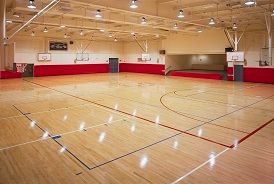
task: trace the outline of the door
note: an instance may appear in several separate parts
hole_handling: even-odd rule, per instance
[[[234,65],[234,80],[237,81],[243,81],[243,65]]]
[[[109,58],[109,73],[118,73],[119,71],[119,59],[117,58]]]

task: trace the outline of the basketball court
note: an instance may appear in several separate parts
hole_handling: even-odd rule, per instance
[[[191,1],[154,0],[150,2],[121,0],[97,1],[80,0],[76,2],[71,0],[36,1],[6,0],[1,3],[1,17],[4,28],[0,51],[5,56],[1,58],[0,105],[0,183],[75,183],[79,184],[90,183],[194,183],[234,183],[241,184],[256,183],[269,184],[274,182],[274,71],[272,59],[272,26],[271,13],[274,1]],[[255,17],[255,21],[249,20],[240,13],[242,11]],[[217,36],[211,42],[207,39],[213,35]],[[154,6],[158,7],[158,12],[154,13]],[[263,44],[254,46],[251,42]]]

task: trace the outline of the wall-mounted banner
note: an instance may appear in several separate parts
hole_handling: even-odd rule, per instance
[[[67,51],[68,49],[68,43],[66,42],[60,42],[50,41],[49,44],[49,49],[52,50]]]

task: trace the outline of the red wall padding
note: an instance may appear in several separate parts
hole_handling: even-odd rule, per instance
[[[254,82],[265,83],[269,83],[274,84],[274,68],[251,68],[245,67],[244,70],[244,81],[247,82]]]
[[[228,67],[227,70],[227,80],[229,81],[233,81],[234,80],[233,75],[234,72],[233,69],[234,71],[233,67]]]
[[[18,72],[10,71],[0,71],[0,78],[2,79],[17,78],[21,78],[22,76],[22,74]]]
[[[194,72],[196,73],[185,72],[179,71],[181,72],[172,71],[170,74],[170,76],[178,76],[185,77],[198,78],[211,79],[220,80],[222,79],[222,75],[221,74],[209,73],[198,73]]]
[[[107,64],[77,64],[73,65],[35,65],[34,68],[34,77],[45,76],[64,75],[86,74],[95,73],[108,73],[109,69],[109,65]]]
[[[124,63],[120,63],[119,67],[119,71],[122,72],[132,72],[139,73],[156,74],[160,74],[160,75],[164,74],[165,66],[166,65],[158,64],[142,64]]]

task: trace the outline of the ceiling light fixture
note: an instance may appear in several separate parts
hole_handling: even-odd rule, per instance
[[[80,35],[83,36],[84,35],[83,30],[80,30]]]
[[[271,16],[274,16],[274,9],[271,14]]]
[[[144,17],[142,17],[141,22],[141,24],[146,24],[147,22],[146,18]]]
[[[13,14],[14,17],[19,18],[21,16],[15,12]]]
[[[116,37],[114,40],[116,43],[118,41]]]
[[[179,13],[177,17],[180,18],[184,18],[184,13],[182,9],[178,11],[180,12]]]
[[[101,32],[105,32],[105,30],[103,29],[98,30]]]
[[[130,8],[134,9],[138,8],[137,1],[138,0],[131,0],[130,7]]]
[[[236,23],[233,23],[233,24],[232,28],[235,29],[237,29],[237,27]]]
[[[64,25],[60,25],[60,28],[65,28],[67,26]]]
[[[110,33],[109,36],[111,38],[114,36]]]
[[[215,25],[215,21],[214,18],[211,18],[209,24],[210,25]]]
[[[102,15],[101,10],[97,10],[95,16],[97,18],[102,18]]]
[[[251,6],[256,4],[256,0],[245,0],[245,3],[244,4],[248,6]]]
[[[175,23],[173,28],[176,29],[178,29],[178,27],[177,23]]]
[[[32,30],[31,36],[34,37],[35,36],[35,32],[33,31]]]
[[[6,23],[12,23],[12,21],[10,20],[6,20]]]
[[[26,6],[31,9],[35,9],[36,7],[34,0],[29,0],[29,4]]]
[[[67,38],[68,36],[66,32],[64,35],[64,38]]]
[[[47,27],[45,27],[43,31],[45,33],[49,32],[48,31]]]
[[[204,32],[200,29],[196,32],[200,33]]]

